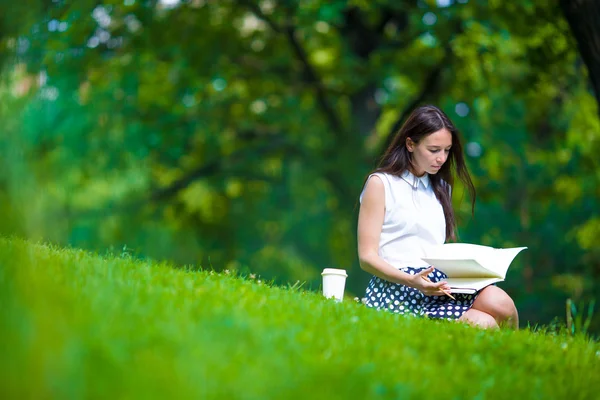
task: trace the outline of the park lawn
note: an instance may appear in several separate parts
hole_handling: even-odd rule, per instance
[[[0,239],[0,341],[3,350],[0,359],[0,398],[70,399],[93,398],[208,398],[231,399],[332,398],[355,399],[370,398],[493,399],[592,399],[600,397],[600,345],[582,336],[523,331],[485,331],[456,323],[398,316],[369,309],[347,298],[341,303],[323,299],[318,293],[269,285],[254,279],[202,271],[176,269],[169,265],[136,260],[128,257],[101,256],[82,251],[31,243],[17,239]]]

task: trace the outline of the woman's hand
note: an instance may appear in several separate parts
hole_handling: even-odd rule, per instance
[[[430,267],[416,274],[411,276],[411,280],[410,285],[423,293],[428,296],[442,296],[450,293],[451,289],[449,285],[445,281],[441,281],[436,283],[431,282],[427,279],[427,275],[434,271],[434,267]]]

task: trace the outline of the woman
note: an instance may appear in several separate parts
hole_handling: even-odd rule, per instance
[[[486,328],[496,328],[500,325],[508,325],[518,329],[518,315],[512,299],[501,289],[495,286],[489,286],[474,294],[453,294],[454,299],[444,293],[450,293],[450,286],[443,280],[446,276],[421,260],[427,247],[442,244],[448,239],[455,240],[456,223],[451,201],[451,188],[455,171],[471,194],[473,211],[475,200],[475,191],[466,167],[457,130],[446,115],[437,107],[429,105],[415,109],[397,134],[382,158],[379,167],[368,177],[360,198],[361,203],[358,221],[358,252],[361,268],[373,275],[366,291],[366,306],[398,313],[408,313],[436,318],[455,319]]]

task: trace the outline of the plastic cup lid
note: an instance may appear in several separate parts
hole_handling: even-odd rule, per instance
[[[346,272],[347,271],[343,269],[325,268],[322,273],[321,275],[339,275],[347,277],[348,276]]]

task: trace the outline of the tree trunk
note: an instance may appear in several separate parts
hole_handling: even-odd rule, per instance
[[[598,113],[600,117],[600,1],[594,0],[560,0],[560,4],[564,15],[578,44],[579,51],[584,62],[588,69],[591,83],[594,91],[598,106]]]

